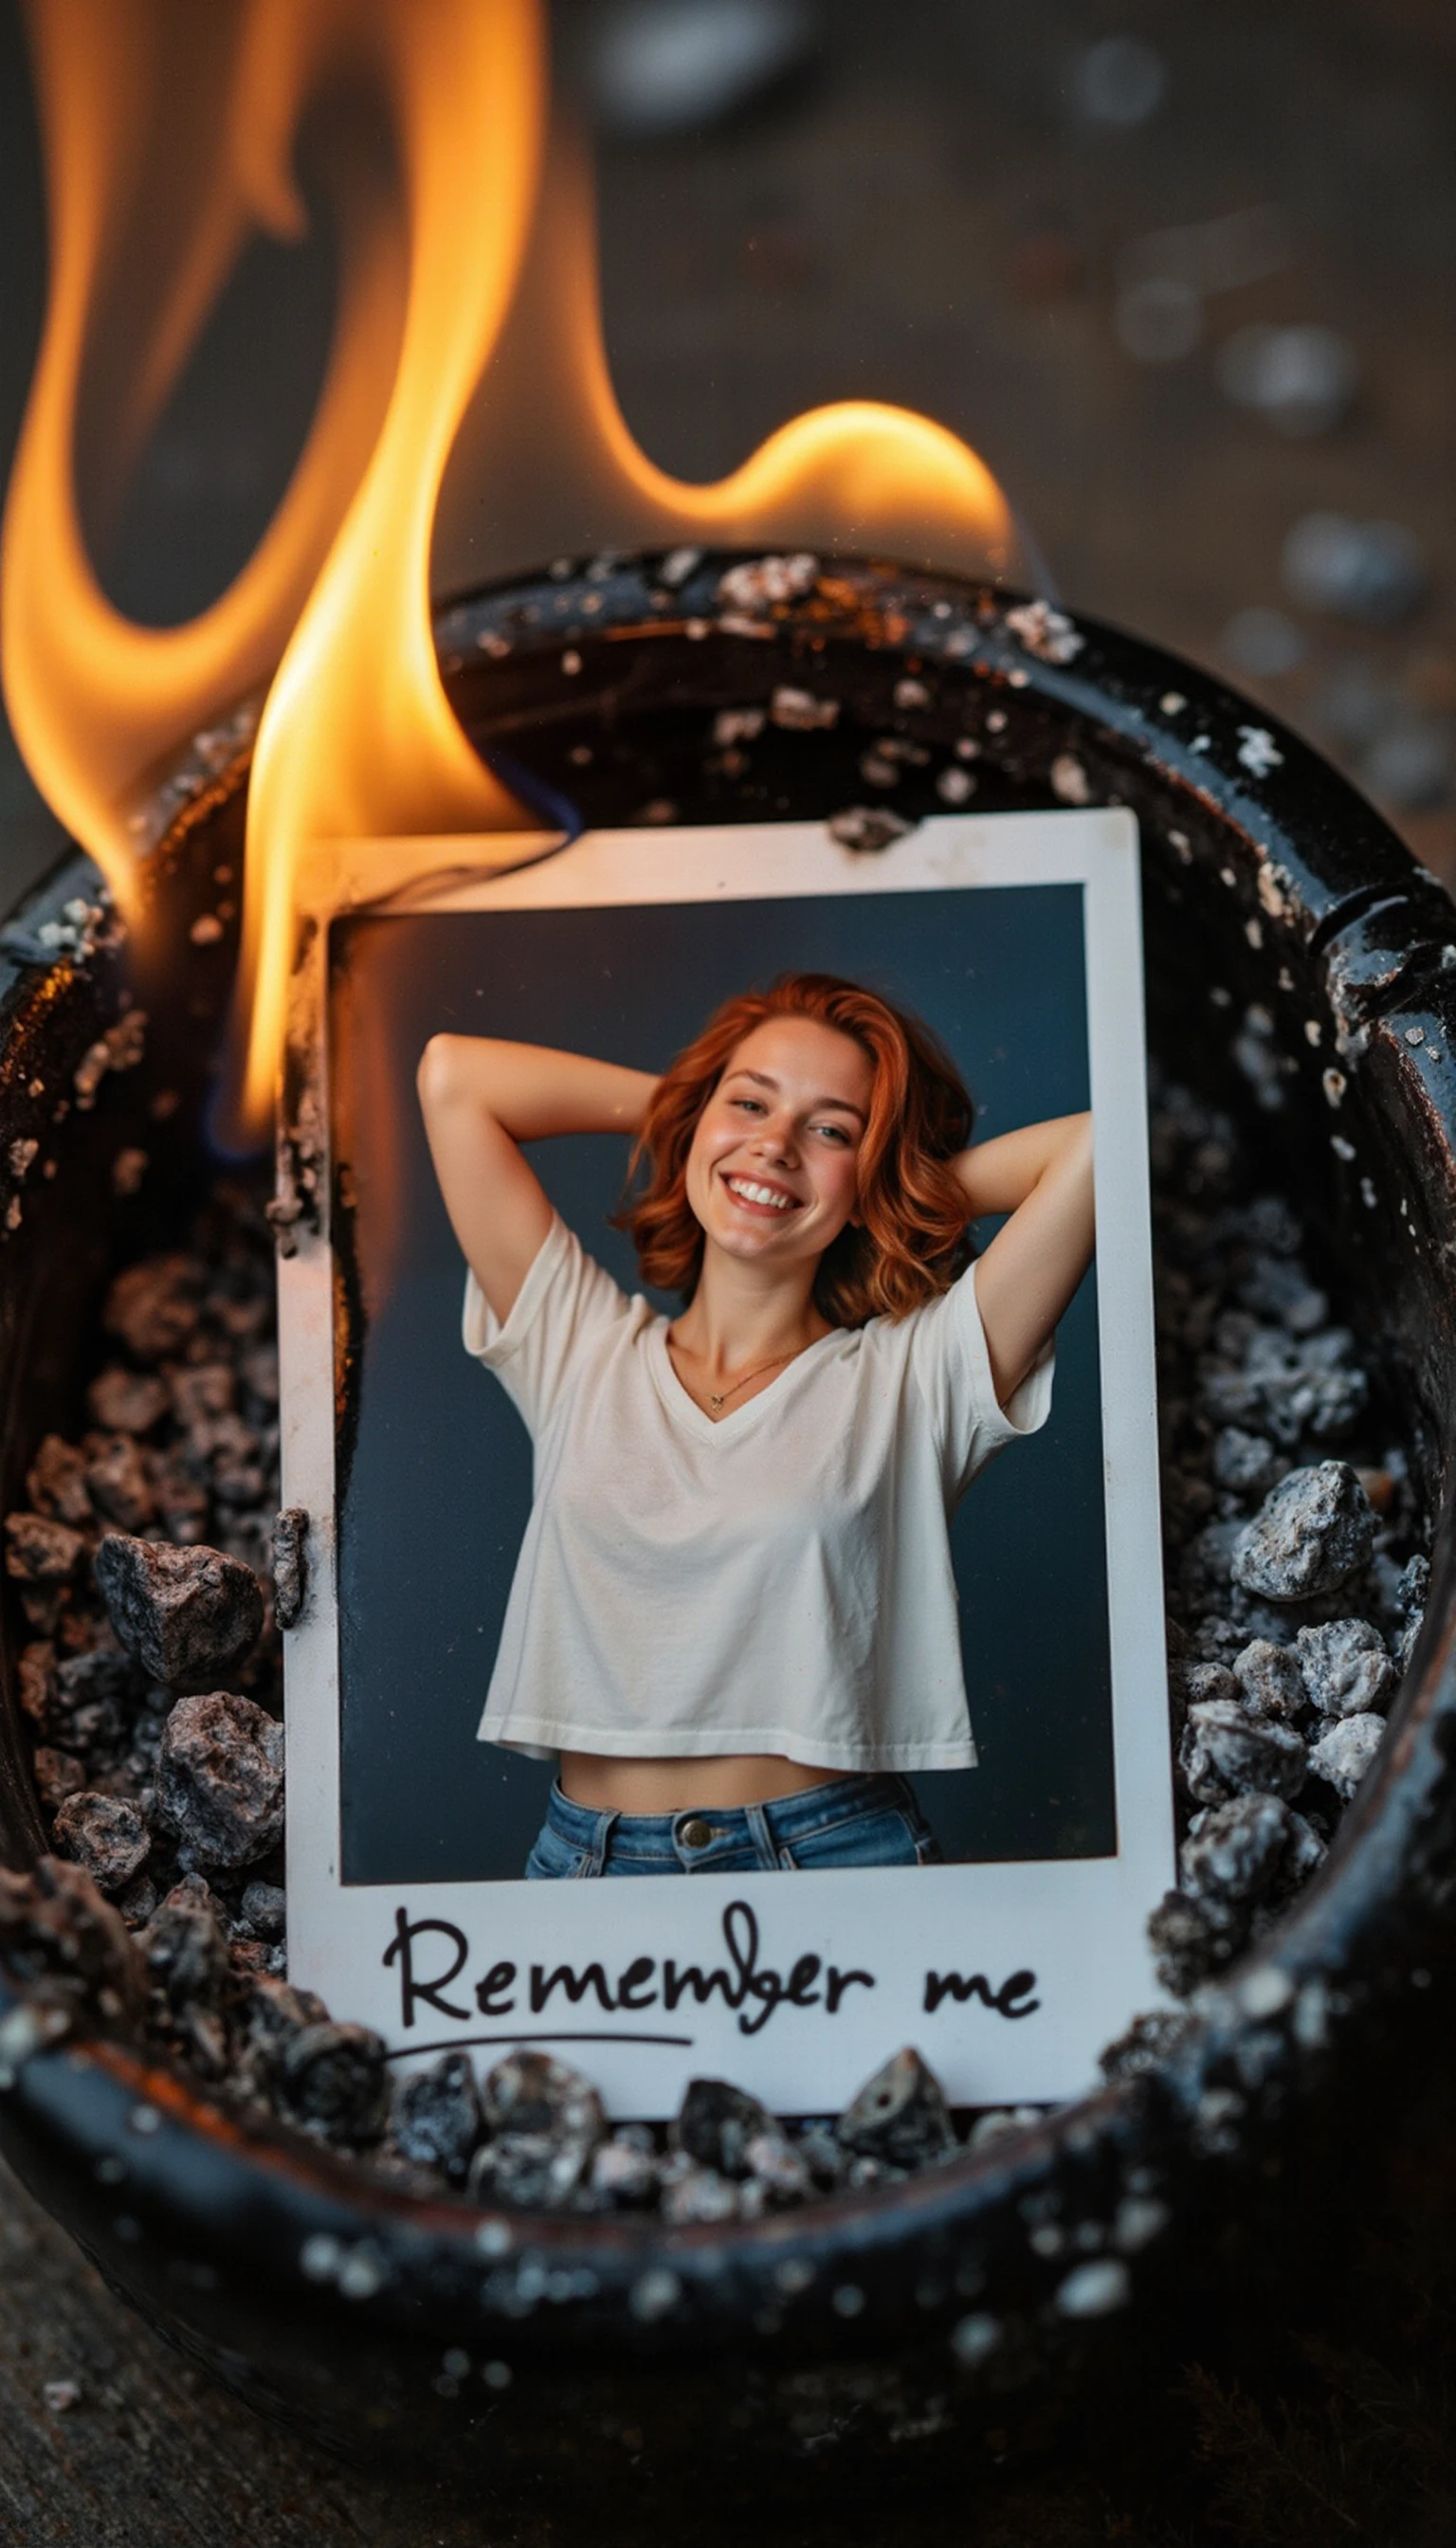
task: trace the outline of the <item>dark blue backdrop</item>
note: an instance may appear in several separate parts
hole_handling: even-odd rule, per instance
[[[357,1271],[366,1307],[339,1441],[346,1452],[338,1511],[344,1880],[355,1884],[517,1876],[542,1812],[550,1770],[475,1741],[530,1493],[529,1440],[503,1393],[460,1346],[463,1267],[435,1186],[413,1093],[414,1064],[434,1031],[479,1032],[572,1046],[646,1068],[662,1068],[723,997],[792,966],[841,972],[884,992],[923,1016],[958,1058],[986,1135],[1088,1104],[1081,887],[1019,886],[786,900],[345,919],[332,930],[334,1142],[356,1200]],[[1011,1860],[1100,1855],[1116,1849],[1094,1278],[1089,1277],[1062,1323],[1052,1417],[1040,1436],[1001,1455],[963,1501],[953,1533],[968,1688],[981,1767],[915,1781],[951,1857]],[[558,1209],[622,1283],[637,1286],[627,1242],[604,1226],[625,1170],[626,1144],[583,1138],[537,1145],[533,1159]]]

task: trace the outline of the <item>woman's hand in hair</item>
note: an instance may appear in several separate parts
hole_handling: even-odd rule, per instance
[[[431,1038],[418,1064],[417,1085],[435,1170],[456,1236],[495,1317],[504,1321],[550,1227],[553,1208],[520,1147],[522,1142],[567,1134],[613,1131],[633,1138],[640,1132],[656,1081],[653,1075],[569,1052],[500,1040],[443,1034]]]
[[[1048,1340],[1091,1261],[1094,1242],[1092,1117],[1084,1113],[1041,1123],[972,1146],[956,1159],[956,1174],[966,1198],[968,1220],[994,1214],[1011,1215],[976,1264],[976,1298],[987,1342],[998,1402],[1005,1407]]]

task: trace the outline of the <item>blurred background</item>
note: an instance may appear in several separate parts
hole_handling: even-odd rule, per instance
[[[652,458],[689,479],[722,474],[795,410],[841,397],[867,396],[925,410],[972,442],[1003,480],[1060,596],[1212,665],[1314,738],[1377,799],[1427,864],[1456,877],[1456,10],[1435,0],[556,0],[558,77],[596,131],[606,339],[626,418]],[[236,572],[282,490],[320,380],[334,278],[327,226],[298,246],[260,240],[245,254],[153,436],[130,503],[108,528],[98,561],[113,598],[147,622],[190,615]],[[19,10],[0,4],[0,447],[9,460],[44,308],[46,242],[38,146]],[[0,899],[9,902],[58,844],[8,739],[0,756]]]

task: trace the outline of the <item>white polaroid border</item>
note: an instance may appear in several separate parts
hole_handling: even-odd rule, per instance
[[[485,2065],[515,2045],[534,2044],[586,2066],[615,2116],[670,2116],[691,2076],[726,2075],[782,2113],[835,2111],[902,2044],[916,2045],[958,2105],[1062,2101],[1094,2084],[1098,2051],[1158,1996],[1145,1938],[1146,1915],[1173,1879],[1174,1853],[1160,1556],[1138,831],[1127,809],[934,817],[873,859],[846,851],[816,822],[592,833],[556,854],[534,841],[525,864],[492,874],[501,844],[461,842],[356,844],[331,859],[315,917],[369,906],[441,912],[1081,883],[1095,1149],[1100,1365],[1118,1853],[1106,1858],[778,1875],[700,1875],[677,1884],[494,1881],[344,1886],[340,1873],[340,1698],[335,1575],[333,1262],[325,1219],[279,1267],[284,1501],[310,1514],[311,1591],[303,1618],[286,1636],[290,1978],[323,1995],[335,2015],[375,2027],[404,2060],[471,2047]],[[316,930],[293,1006],[327,1123],[326,925]],[[380,901],[381,866],[412,883]]]

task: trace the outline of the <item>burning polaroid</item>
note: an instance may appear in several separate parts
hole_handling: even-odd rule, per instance
[[[320,911],[297,991],[296,1105],[318,1126],[318,1218],[281,1268],[285,1501],[308,1513],[312,1589],[286,1643],[291,1974],[411,2058],[464,2048],[580,2047],[614,2113],[670,2115],[692,2075],[728,2075],[780,2112],[827,2112],[901,2044],[915,2044],[961,2105],[1063,2099],[1087,2086],[1098,2050],[1154,1994],[1143,1926],[1174,1868],[1158,1529],[1137,825],[1122,809],[934,818],[871,858],[815,822],[591,834],[501,871],[426,872],[382,903]]]

